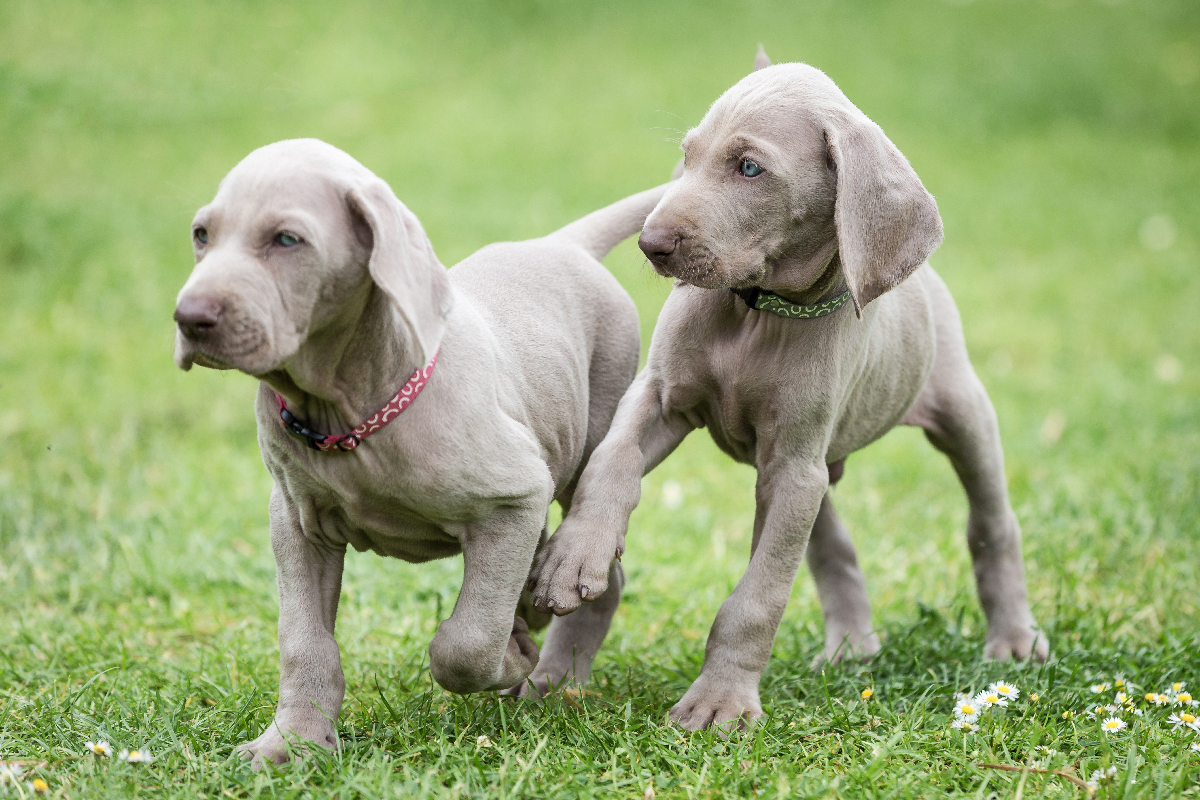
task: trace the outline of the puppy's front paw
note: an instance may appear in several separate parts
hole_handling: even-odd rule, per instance
[[[322,715],[315,713],[311,716],[289,720],[278,718],[256,739],[237,746],[236,753],[249,760],[256,771],[265,763],[283,764],[290,760],[301,757],[306,750],[315,747],[336,751],[340,747],[334,724]]]
[[[548,541],[540,554],[530,575],[530,584],[533,588],[533,600],[535,607],[561,616],[576,610],[582,602],[595,600],[607,590],[609,569],[612,560],[622,554],[624,547],[623,537],[616,537],[591,530],[568,519]]]
[[[739,683],[724,683],[701,674],[670,712],[670,720],[688,730],[701,730],[715,725],[726,732],[736,729],[746,729],[751,722],[763,714],[756,685],[746,685]]]
[[[1039,662],[1045,662],[1049,654],[1048,640],[1045,634],[1031,626],[1015,626],[994,631],[990,626],[984,650],[984,657],[1001,661],[1012,659],[1021,660],[1029,658]]]

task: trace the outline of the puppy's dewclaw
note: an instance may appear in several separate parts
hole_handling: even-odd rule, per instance
[[[828,629],[823,660],[878,651],[866,586],[850,537],[837,518],[827,492],[847,457],[900,424],[916,425],[950,459],[970,502],[967,538],[988,630],[987,657],[1044,659],[1049,651],[1028,607],[1019,528],[1009,502],[998,426],[992,405],[970,364],[954,299],[927,261],[943,239],[938,206],[900,150],[821,71],[802,64],[756,65],[760,68],[725,93],[681,142],[685,157],[679,177],[646,220],[639,244],[658,273],[677,279],[657,321],[646,365],[622,400],[610,430],[583,471],[570,512],[539,557],[534,601],[568,611],[602,586],[595,583],[640,496],[639,481],[696,428],[705,427],[723,452],[757,469],[755,528],[749,566],[713,622],[700,675],[670,715],[678,724],[692,729],[753,719],[762,713],[756,691],[801,562],[808,558]]]
[[[195,269],[176,300],[176,363],[237,369],[260,380],[256,409],[262,457],[275,482],[268,510],[279,591],[280,696],[274,720],[259,737],[238,749],[256,765],[293,759],[311,747],[334,749],[346,684],[334,632],[346,547],[417,562],[463,554],[464,576],[457,603],[429,645],[430,670],[450,691],[471,692],[584,681],[615,610],[620,588],[567,621],[552,620],[541,653],[529,635],[522,595],[552,499],[569,506],[581,470],[603,436],[636,369],[640,348],[636,307],[597,259],[640,228],[666,187],[642,192],[589,215],[542,239],[490,246],[446,271],[418,221],[387,184],[345,153],[317,140],[294,140],[261,147],[236,166],[192,223]],[[588,576],[589,595],[604,586]]]

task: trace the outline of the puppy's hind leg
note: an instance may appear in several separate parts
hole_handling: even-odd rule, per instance
[[[952,327],[946,319],[939,323],[937,360],[930,378],[913,408],[907,414],[903,423],[921,427],[932,444],[949,458],[965,490],[969,505],[967,536],[979,597],[988,622],[985,655],[1002,661],[1009,658],[1046,660],[1048,653],[1048,640],[1037,628],[1028,604],[1022,554],[1020,526],[1009,500],[997,418],[990,400],[969,362],[955,314]]]
[[[584,684],[590,675],[592,661],[606,636],[620,601],[624,578],[620,562],[615,559],[609,565],[606,591],[592,602],[586,603],[569,615],[553,618],[542,645],[539,664],[525,682],[504,692],[524,696],[533,692],[540,696],[565,683]],[[620,400],[636,373],[639,349],[636,314],[613,314],[614,324],[606,326],[594,351],[589,377],[588,427],[584,453],[576,473],[557,497],[565,518],[569,516],[578,481],[592,454],[608,432]],[[529,613],[548,617],[550,612],[535,608],[530,598]],[[528,587],[522,597],[533,597]],[[544,536],[538,551],[546,544]]]
[[[540,659],[533,673],[523,683],[508,690],[503,693],[521,696],[543,696],[558,688],[577,688],[586,683],[590,675],[593,660],[605,638],[619,604],[624,581],[624,575],[619,561],[613,560],[610,566],[607,591],[593,602],[584,604],[571,614],[553,618],[542,645]]]
[[[822,501],[808,544],[806,560],[815,582],[825,623],[825,645],[823,653],[814,660],[813,667],[817,668],[827,661],[836,662],[845,657],[867,658],[880,650],[880,642],[872,627],[870,603],[864,575],[859,567],[853,542],[837,515],[827,492]]]

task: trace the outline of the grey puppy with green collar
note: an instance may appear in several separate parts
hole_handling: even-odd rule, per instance
[[[744,723],[762,714],[758,686],[800,564],[807,557],[827,624],[824,659],[878,651],[864,579],[850,538],[835,513],[827,489],[840,476],[845,458],[900,424],[918,426],[952,462],[969,499],[968,539],[980,599],[988,621],[985,654],[994,658],[1046,658],[1049,649],[1028,608],[1018,521],[1010,506],[996,415],[967,355],[959,314],[944,283],[926,261],[943,237],[937,205],[897,147],[820,71],[804,64],[769,65],[761,54],[758,69],[724,94],[682,142],[685,168],[647,220],[639,243],[659,273],[677,280],[657,322],[646,366],[621,401],[612,425],[581,477],[570,513],[539,555],[533,574],[535,605],[562,615],[605,595],[610,563],[623,552],[630,514],[640,499],[640,480],[696,428],[707,427],[717,445],[735,459],[757,467],[756,512],[749,567],[711,626],[701,673],[670,713],[686,729]]]

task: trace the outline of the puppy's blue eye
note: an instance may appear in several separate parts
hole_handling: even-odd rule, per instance
[[[208,233],[206,228],[201,226],[195,228],[193,232],[194,239],[200,244],[206,244],[208,240]]]
[[[750,160],[745,160],[741,162],[740,171],[745,177],[752,178],[764,172],[764,169],[754,162]]]
[[[299,238],[289,233],[284,232],[279,234],[275,237],[275,241],[281,246],[286,247],[292,247],[296,245],[300,242]]]

